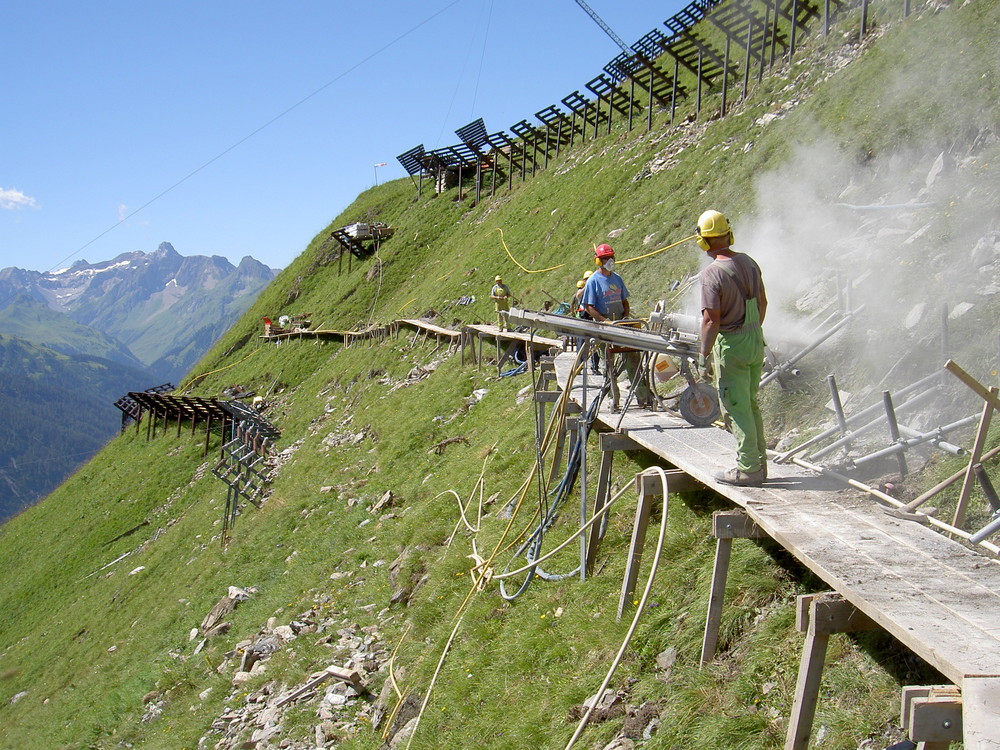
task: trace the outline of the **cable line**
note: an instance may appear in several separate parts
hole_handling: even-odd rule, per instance
[[[497,226],[496,231],[500,232],[502,245],[508,256],[515,265],[526,273],[540,273],[557,269],[563,267],[565,263],[549,268],[533,270],[527,268],[517,261],[510,252],[504,238],[503,230]]]

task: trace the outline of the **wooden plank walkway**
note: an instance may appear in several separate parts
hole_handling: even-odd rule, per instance
[[[431,333],[437,336],[443,336],[452,339],[457,339],[461,337],[461,331],[459,330],[442,327],[420,319],[402,319],[395,322],[399,325],[404,325]]]
[[[515,341],[530,343],[537,349],[563,348],[563,340],[536,335],[532,336],[531,332],[511,331],[501,331],[496,325],[488,324],[469,324],[464,328],[482,336],[486,336],[500,340]]]
[[[621,430],[632,440],[738,505],[763,530],[858,609],[961,688],[967,679],[985,677],[994,688],[1000,675],[1000,563],[919,524],[890,517],[880,510],[874,499],[793,465],[769,464],[769,480],[763,488],[743,488],[717,483],[712,474],[734,465],[736,440],[727,432],[716,427],[697,428],[670,414],[631,408],[623,416],[602,408],[597,420],[612,430],[621,420]],[[574,355],[565,354],[555,357],[556,383],[565,389]],[[995,701],[984,709],[1000,723],[1000,695],[994,690]],[[582,398],[580,379],[573,386],[577,402]],[[996,744],[973,744],[966,747],[1000,747],[1000,738]],[[600,379],[590,376],[590,383],[600,384]]]

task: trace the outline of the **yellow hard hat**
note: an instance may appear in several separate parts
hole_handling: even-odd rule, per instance
[[[698,235],[696,241],[699,247],[706,252],[710,250],[710,245],[706,238],[728,236],[730,245],[734,241],[732,232],[728,221],[722,213],[716,210],[711,209],[704,212],[699,218],[696,233]]]
[[[496,275],[494,281],[497,282],[502,282],[502,277],[498,275],[497,277]]]
[[[583,275],[583,279],[585,280],[589,279],[593,272],[592,270],[586,270]]]
[[[579,289],[584,288],[584,287],[586,283],[584,280],[579,280],[575,286]]]
[[[727,235],[732,231],[726,218],[721,212],[711,209],[706,211],[699,217],[698,224],[698,234],[703,237],[714,237]]]

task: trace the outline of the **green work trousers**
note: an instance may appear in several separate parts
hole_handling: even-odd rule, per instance
[[[495,304],[497,320],[497,327],[502,331],[506,331],[508,327],[507,317],[503,313],[509,312],[510,304],[508,300],[496,300]]]
[[[737,442],[737,468],[743,473],[754,473],[761,470],[766,460],[766,449],[762,418],[757,399],[764,359],[764,341],[755,298],[747,301],[747,311],[744,326],[738,332],[720,332],[713,347],[717,387],[723,412],[730,417],[733,433]]]

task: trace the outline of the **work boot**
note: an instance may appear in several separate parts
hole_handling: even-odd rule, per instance
[[[761,487],[764,481],[764,471],[760,470],[748,473],[737,469],[731,469],[725,472],[718,472],[714,475],[714,479],[721,483],[738,486]]]

